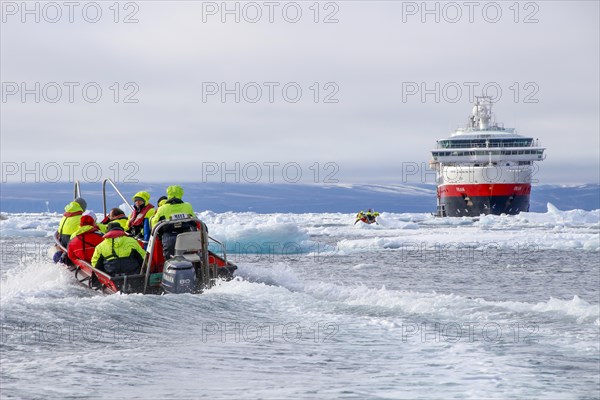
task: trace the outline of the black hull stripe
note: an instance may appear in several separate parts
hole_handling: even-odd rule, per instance
[[[449,197],[442,197],[439,203],[445,206],[445,211],[447,216],[455,217],[468,216],[478,216],[482,214],[486,215],[491,214],[498,215],[502,214],[515,215],[521,212],[525,212],[529,211],[530,196],[525,196],[499,196],[492,196],[470,197],[468,201],[460,197],[453,196]]]

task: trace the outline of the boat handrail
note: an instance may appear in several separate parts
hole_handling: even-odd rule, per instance
[[[121,198],[124,201],[125,205],[126,203],[132,212],[134,211],[133,207],[117,187],[115,183],[113,182],[111,178],[107,178],[103,180],[102,185],[103,204],[103,208],[104,216],[108,215],[107,214],[106,197],[106,182],[110,183],[113,188],[116,192]]]
[[[223,260],[227,263],[227,260],[226,247],[223,243],[216,239],[210,236],[208,236],[209,241],[211,241],[217,244],[219,247],[220,248]]]
[[[191,217],[187,218],[184,218],[172,220],[160,220],[151,230],[150,239],[148,243],[146,255],[140,271],[141,274],[145,274],[144,285],[144,289],[143,293],[146,293],[149,281],[152,264],[152,256],[154,249],[158,232],[162,227],[175,222],[181,223],[188,222],[200,223],[202,228],[199,232],[201,236],[202,250],[202,274],[204,287],[208,288],[212,286],[212,282],[210,280],[209,271],[210,267],[208,257],[208,243],[210,239],[217,242],[223,246],[224,261],[227,263],[224,247],[221,243],[216,240],[209,237],[207,232],[206,225],[201,220],[196,217]],[[213,274],[216,278],[216,269]]]

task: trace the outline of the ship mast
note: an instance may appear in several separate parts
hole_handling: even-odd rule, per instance
[[[492,120],[492,104],[491,97],[487,96],[476,96],[476,102],[472,110],[472,114],[469,118],[469,122],[468,125],[471,130],[486,130],[492,126],[491,122]]]

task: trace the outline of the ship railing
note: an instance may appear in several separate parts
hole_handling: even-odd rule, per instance
[[[456,149],[461,148],[465,149],[478,148],[513,148],[536,147],[540,147],[540,143],[538,139],[527,144],[523,144],[522,142],[515,142],[517,141],[502,143],[480,143],[466,142],[453,144],[451,143],[447,145],[442,145],[438,142],[435,149]]]

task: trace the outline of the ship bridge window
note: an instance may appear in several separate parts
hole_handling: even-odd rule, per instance
[[[533,140],[532,138],[522,139],[516,139],[512,138],[510,139],[456,139],[442,140],[438,141],[439,148],[476,148],[499,147],[528,147],[532,145]]]
[[[533,139],[489,139],[489,147],[526,147],[531,146]]]

